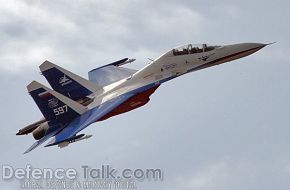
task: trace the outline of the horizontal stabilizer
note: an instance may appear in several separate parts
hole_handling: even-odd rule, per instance
[[[58,128],[58,130],[54,130],[54,131],[46,135],[39,140],[34,143],[31,147],[24,152],[24,154],[25,154],[31,151],[46,141],[53,136],[59,132],[62,128]]]

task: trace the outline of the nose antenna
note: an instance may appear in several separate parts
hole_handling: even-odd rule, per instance
[[[267,45],[265,46],[271,45],[276,43],[278,42],[272,42],[264,45]]]

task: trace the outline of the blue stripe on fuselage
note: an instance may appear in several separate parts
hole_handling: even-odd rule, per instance
[[[100,118],[98,114],[104,110],[100,110],[101,106],[103,106],[105,110],[109,105],[110,107],[110,102],[113,102],[121,96],[125,97],[132,96],[135,94],[141,93],[149,89],[159,85],[163,83],[176,77],[178,76],[172,76],[162,80],[154,82],[144,86],[125,93],[106,102],[96,107],[89,110],[83,114],[72,121],[68,126],[63,129],[60,133],[64,131],[65,130],[63,134],[56,136],[55,143],[52,144],[57,144],[57,142],[61,141],[74,135],[67,136],[67,134],[75,134],[82,130],[76,130],[82,125],[81,129],[83,129],[93,123],[99,120]],[[108,104],[107,106],[104,104]],[[110,113],[109,111],[107,114]]]

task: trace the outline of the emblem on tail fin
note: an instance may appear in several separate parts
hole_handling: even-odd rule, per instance
[[[72,82],[72,80],[71,80],[65,75],[59,79],[59,84],[62,86],[64,86]]]
[[[48,101],[48,107],[50,108],[54,108],[58,106],[58,99],[54,98],[50,99]]]

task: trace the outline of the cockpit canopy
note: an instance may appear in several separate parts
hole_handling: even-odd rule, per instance
[[[189,44],[187,45],[186,45],[176,48],[172,50],[172,54],[175,56],[188,54],[192,54],[205,52],[213,50],[221,46],[212,46],[205,44],[193,45],[195,44]]]

